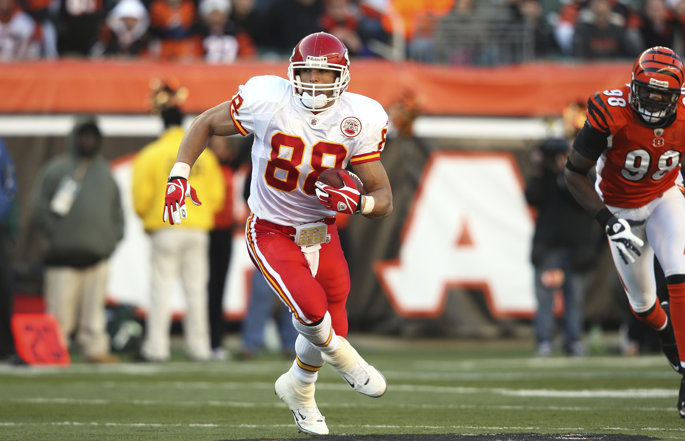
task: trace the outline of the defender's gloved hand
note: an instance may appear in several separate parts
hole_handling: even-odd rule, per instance
[[[643,246],[644,242],[632,232],[629,224],[626,220],[612,216],[606,221],[605,230],[611,245],[616,248],[625,264],[634,263],[641,254],[639,248]]]
[[[202,205],[196,193],[195,189],[191,187],[187,179],[180,177],[170,177],[167,184],[165,198],[165,202],[163,216],[163,222],[169,221],[171,225],[180,224],[182,219],[187,218],[187,209],[185,203],[185,199],[188,195],[192,202],[197,206]]]
[[[361,198],[361,194],[351,177],[346,174],[340,174],[344,184],[342,188],[336,188],[319,181],[315,182],[315,193],[320,202],[328,209],[343,213],[350,214],[357,212],[360,206]]]

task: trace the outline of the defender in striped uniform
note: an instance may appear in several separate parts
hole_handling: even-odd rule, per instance
[[[596,93],[588,100],[587,121],[577,136],[566,166],[565,176],[570,190],[581,205],[596,217],[605,228],[615,265],[635,316],[656,330],[668,361],[676,372],[685,373],[685,199],[677,184],[681,181],[681,164],[685,150],[685,112],[681,95],[684,73],[683,62],[671,48],[653,47],[643,52],[635,62],[630,84]],[[665,273],[670,303],[660,304],[657,297],[654,262],[656,256]],[[685,418],[685,379],[682,379],[677,407],[681,416]],[[594,187],[587,175],[597,166]]]

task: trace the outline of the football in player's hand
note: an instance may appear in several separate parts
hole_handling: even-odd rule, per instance
[[[362,183],[359,177],[355,174],[347,170],[338,168],[328,168],[323,171],[318,177],[318,181],[335,188],[341,188],[344,186],[344,182],[340,174],[345,174],[352,178],[352,180],[355,184],[357,190],[362,194],[366,194]]]

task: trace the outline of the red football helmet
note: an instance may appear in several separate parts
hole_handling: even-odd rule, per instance
[[[676,52],[669,48],[658,46],[645,50],[636,61],[633,67],[630,98],[630,104],[632,108],[649,127],[657,127],[668,124],[675,113],[683,84],[685,75],[682,61]]]
[[[336,37],[328,33],[318,32],[304,37],[295,47],[291,56],[288,71],[288,78],[293,86],[293,93],[300,103],[310,109],[321,109],[331,102],[336,100],[347,87],[350,80],[348,51],[344,44]],[[322,69],[336,71],[336,79],[333,83],[327,84],[306,83],[301,81],[299,71],[303,69]]]

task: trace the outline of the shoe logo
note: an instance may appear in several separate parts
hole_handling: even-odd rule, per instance
[[[306,420],[306,416],[304,416],[298,409],[296,417],[297,416],[299,416],[299,419],[304,420]],[[293,413],[295,413],[294,411]]]
[[[355,388],[355,384],[354,382],[349,380],[347,376],[344,376],[343,379],[353,388]],[[367,377],[365,382],[363,384],[364,386],[368,385],[370,381],[370,377]]]

